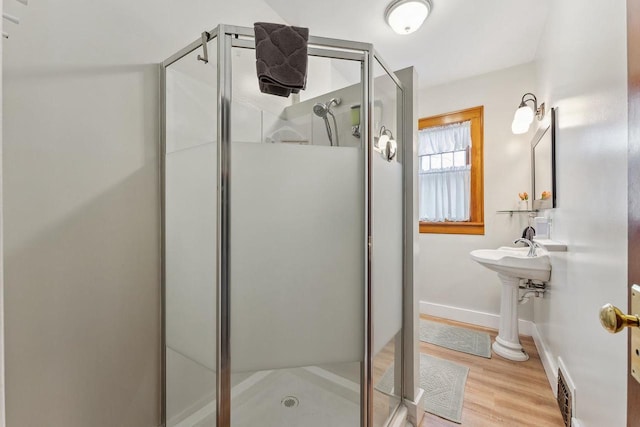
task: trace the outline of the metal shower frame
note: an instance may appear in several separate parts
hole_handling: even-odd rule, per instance
[[[254,28],[220,24],[167,59],[160,66],[161,137],[160,176],[161,195],[162,321],[161,357],[162,361],[162,426],[166,425],[166,320],[165,316],[166,298],[165,226],[166,106],[166,71],[167,67],[217,38],[217,80],[218,84],[217,107],[217,151],[218,180],[217,205],[218,209],[217,230],[216,337],[217,360],[216,365],[216,414],[218,427],[230,427],[231,406],[230,301],[229,253],[230,205],[229,201],[230,191],[231,98],[232,82],[231,53],[233,47],[255,49]],[[311,56],[358,61],[362,64],[363,95],[361,116],[365,122],[362,131],[364,166],[364,197],[363,201],[364,231],[363,251],[364,283],[364,358],[361,375],[361,427],[373,426],[372,344],[373,340],[372,285],[371,277],[372,261],[372,220],[373,198],[372,188],[373,138],[377,133],[373,130],[374,66],[376,60],[399,87],[398,108],[405,112],[405,90],[400,80],[381,58],[372,44],[321,37],[309,36],[307,53]],[[403,144],[402,163],[404,180],[403,191],[403,293],[407,296],[407,288],[412,285],[411,261],[413,248],[413,241],[407,230],[412,230],[407,223],[407,200],[413,197],[406,184],[406,166],[411,164],[412,144]],[[400,396],[403,402],[406,397],[411,401],[415,394],[413,377],[414,366],[412,356],[405,353],[414,347],[407,346],[405,332],[402,336],[403,354],[399,355],[402,367]],[[398,121],[398,130],[401,135],[406,132],[406,119]],[[410,326],[403,314],[403,330]],[[197,58],[204,62],[208,60],[206,56]],[[403,295],[403,312],[407,303]],[[407,143],[413,137],[410,133],[406,138]],[[405,386],[408,382],[409,391]]]

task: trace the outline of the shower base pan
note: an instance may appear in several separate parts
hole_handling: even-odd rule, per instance
[[[232,388],[232,427],[276,427],[291,426],[322,427],[330,426],[341,427],[352,427],[360,423],[359,385],[324,369],[316,367],[299,368],[256,372]],[[166,424],[170,427],[215,427],[216,415],[216,401],[212,400],[190,415],[180,420],[171,420]]]

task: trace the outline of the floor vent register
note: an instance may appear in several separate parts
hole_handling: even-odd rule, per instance
[[[565,426],[568,427],[571,425],[572,411],[572,399],[571,392],[562,373],[562,372],[559,368],[558,373],[557,400],[560,410],[562,416],[564,421]]]

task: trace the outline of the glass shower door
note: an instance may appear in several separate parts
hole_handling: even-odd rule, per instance
[[[362,62],[309,56],[307,90],[287,98],[264,94],[259,91],[256,74],[254,50],[233,47],[232,60],[230,203],[230,285],[231,376],[232,390],[231,425],[235,427],[265,426],[350,427],[360,426],[361,364],[363,360],[364,302],[364,160],[363,141],[353,133],[352,107],[358,108],[363,99]],[[325,115],[313,113],[317,104],[323,104]],[[329,120],[331,138],[324,118]]]
[[[164,246],[165,380],[166,426],[215,426],[216,378],[216,326],[217,188],[217,67],[215,57],[217,39],[208,42],[209,60],[207,64],[197,59],[200,49],[189,54],[167,66],[165,73],[165,105]]]

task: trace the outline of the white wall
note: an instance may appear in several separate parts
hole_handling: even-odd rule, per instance
[[[220,22],[250,26],[256,20],[282,21],[260,0],[236,2],[193,0],[162,2],[152,0],[87,2],[79,0],[39,0],[20,10],[17,2],[5,5],[7,12],[21,15],[22,21],[4,47],[4,71],[5,209],[7,420],[9,426],[120,426],[143,427],[158,425],[160,408],[160,326],[158,140],[158,69],[155,65]]]
[[[535,322],[548,351],[550,365],[555,372],[556,357],[562,357],[576,386],[576,414],[584,426],[624,426],[626,417],[626,332],[613,336],[603,330],[598,321],[598,309],[607,302],[626,308],[627,244],[627,100],[626,47],[626,10],[624,1],[608,2],[568,0],[560,2],[551,2],[549,19],[538,52],[539,96],[551,106],[558,107],[557,160],[558,208],[553,211],[552,237],[567,243],[569,252],[552,257],[551,295],[535,304]]]
[[[535,68],[533,64],[526,64],[503,70],[420,90],[419,117],[426,117],[484,105],[484,194],[485,234],[481,236],[445,234],[420,234],[419,278],[421,286],[421,311],[469,321],[487,321],[496,322],[500,304],[500,283],[497,275],[471,260],[469,254],[470,250],[511,245],[514,239],[520,237],[528,219],[524,214],[509,215],[496,213],[496,211],[516,208],[517,193],[524,191],[531,192],[530,175],[530,141],[534,132],[533,126],[529,133],[524,135],[512,135],[511,124],[514,112],[523,94],[535,89]],[[529,320],[533,317],[531,303],[519,306],[520,318]],[[439,305],[454,307],[461,310],[453,310]],[[495,316],[485,316],[476,312],[493,314]]]
[[[4,237],[3,224],[3,174],[2,160],[3,154],[3,137],[2,133],[3,125],[2,100],[3,88],[2,79],[4,39],[0,37],[0,427],[5,427],[6,423],[5,398],[5,372],[4,319],[4,262],[3,235]],[[0,20],[0,33],[3,33],[4,20]],[[3,10],[3,0],[0,0],[0,10]]]

